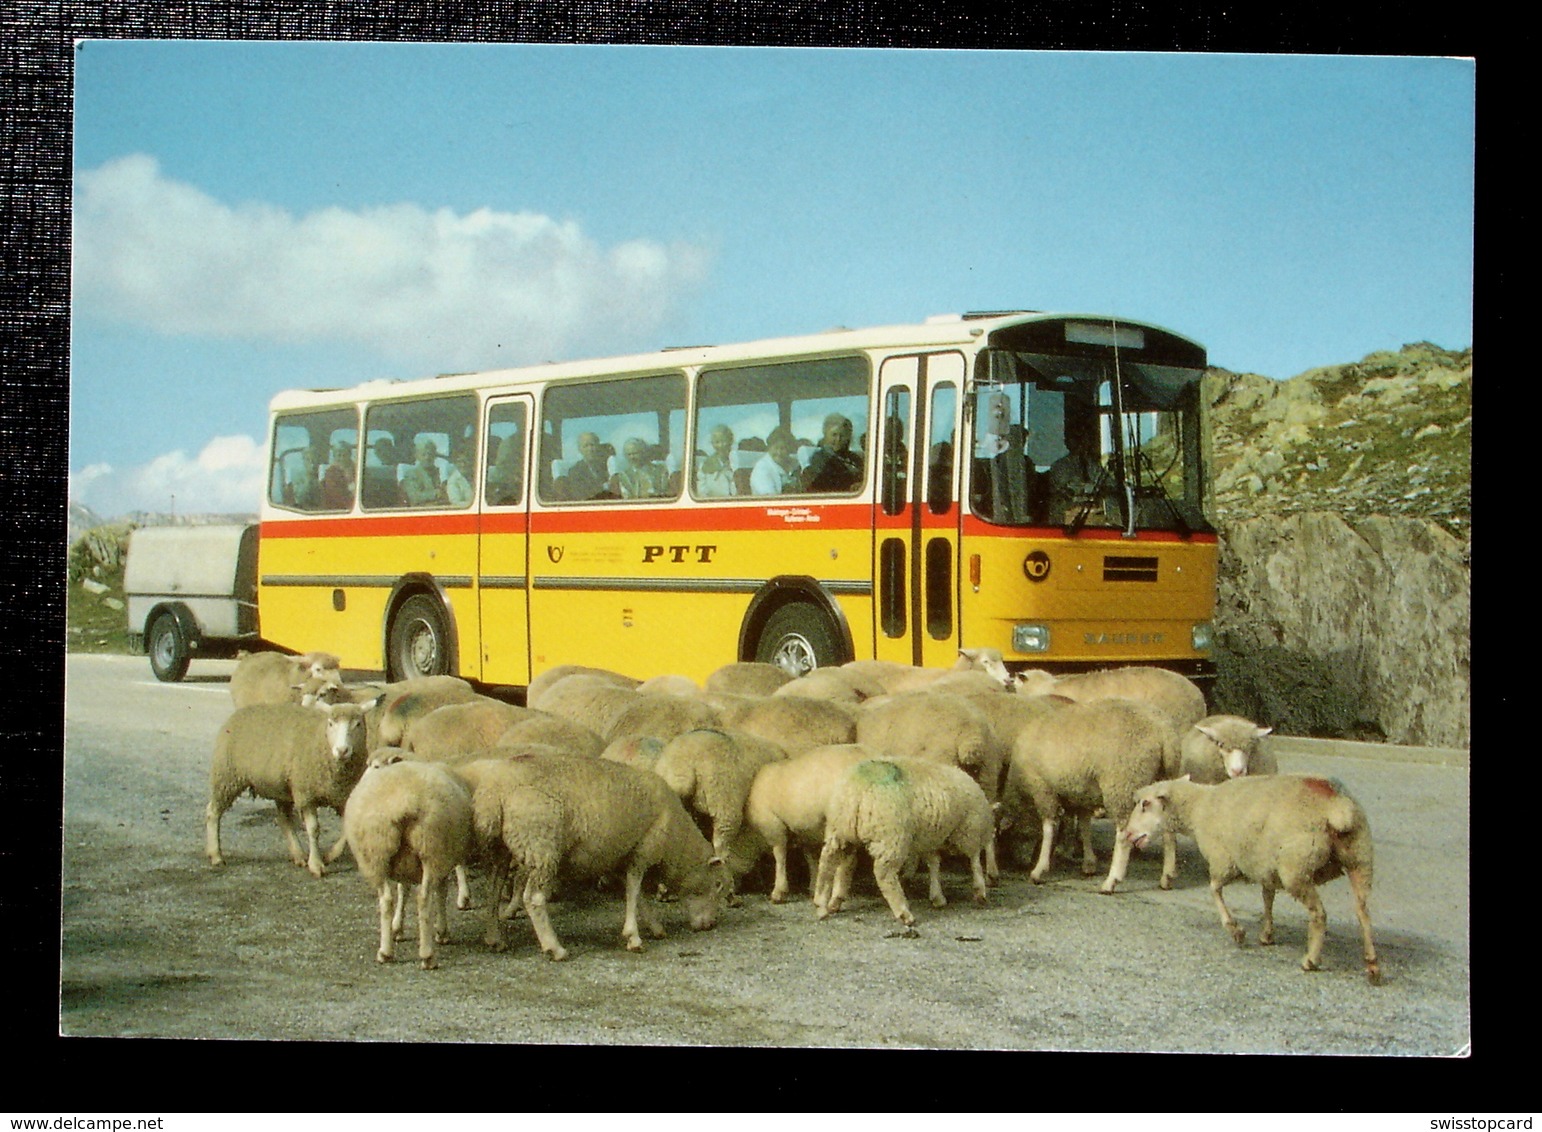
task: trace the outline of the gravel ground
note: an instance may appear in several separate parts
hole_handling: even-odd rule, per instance
[[[374,963],[374,898],[346,859],[320,881],[288,864],[269,803],[242,799],[224,819],[226,868],[209,868],[201,849],[210,741],[230,707],[225,665],[199,661],[184,685],[156,685],[143,658],[79,655],[68,659],[59,1032],[65,1036],[642,1046],[1391,1055],[1450,1058],[1472,1039],[1467,931],[1467,766],[1281,750],[1282,769],[1334,772],[1365,805],[1377,837],[1377,886],[1372,908],[1385,985],[1373,988],[1364,979],[1346,882],[1324,888],[1330,928],[1322,972],[1299,972],[1306,915],[1292,900],[1278,902],[1278,946],[1234,948],[1216,921],[1193,844],[1181,841],[1179,888],[1158,891],[1159,852],[1137,856],[1121,894],[1102,898],[1091,880],[1062,865],[1041,888],[1010,867],[984,909],[970,903],[967,873],[959,866],[945,876],[950,904],[937,911],[911,886],[918,935],[903,937],[868,879],[839,916],[819,924],[806,900],[775,906],[754,889],[708,933],[692,933],[672,907],[664,912],[669,936],[632,955],[619,946],[620,896],[574,888],[554,907],[553,922],[572,956],[563,964],[544,960],[522,918],[510,924],[511,951],[493,954],[481,946],[482,911],[451,913],[452,938],[433,973],[410,962]],[[1234,912],[1252,933],[1262,904],[1255,887],[1227,890]],[[1110,828],[1099,822],[1100,850],[1106,857]],[[332,838],[339,823],[327,812],[323,832]]]

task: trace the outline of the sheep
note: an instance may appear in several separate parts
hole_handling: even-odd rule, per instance
[[[650,695],[699,696],[703,689],[693,680],[687,676],[676,674],[662,674],[646,679],[635,688],[639,693]]]
[[[441,760],[457,753],[491,747],[516,724],[535,714],[529,710],[487,697],[480,697],[472,700],[442,705],[407,721],[399,745],[429,761]]]
[[[680,894],[695,931],[714,927],[730,887],[727,867],[695,825],[672,790],[659,776],[603,759],[549,756],[504,760],[476,760],[459,768],[472,786],[474,823],[478,845],[493,859],[493,891],[499,891],[511,866],[523,876],[522,901],[543,953],[552,960],[564,960],[568,954],[552,928],[546,903],[559,872],[578,877],[593,877],[622,872],[625,877],[625,912],[622,934],[627,950],[642,951],[639,918],[656,939],[665,934],[652,908],[639,902],[644,874],[657,865],[668,888]],[[506,947],[494,900],[490,907],[486,943],[497,951]]]
[[[1222,899],[1222,887],[1241,877],[1262,886],[1263,914],[1258,939],[1263,946],[1273,944],[1273,902],[1276,891],[1284,889],[1308,910],[1308,943],[1300,968],[1308,972],[1319,969],[1326,931],[1326,914],[1316,887],[1347,874],[1361,931],[1365,971],[1370,984],[1380,984],[1381,973],[1374,947],[1368,905],[1373,876],[1373,844],[1367,814],[1336,779],[1302,775],[1249,775],[1210,785],[1180,779],[1162,781],[1139,790],[1122,837],[1138,848],[1158,829],[1192,835],[1208,865],[1210,890],[1223,926],[1239,947],[1246,937]]]
[[[747,795],[760,767],[786,759],[783,748],[772,742],[747,733],[705,728],[690,730],[667,741],[652,768],[688,807],[705,816],[711,823],[711,841],[716,855],[726,860],[744,822]]]
[[[789,755],[796,755],[818,746],[856,741],[857,714],[845,706],[828,701],[797,696],[770,696],[722,713],[724,726],[769,740],[783,747]]]
[[[889,693],[920,690],[930,687],[940,681],[950,684],[957,690],[977,690],[981,688],[1004,691],[1014,690],[1014,681],[998,650],[986,648],[959,649],[959,658],[951,668],[929,668],[882,660],[863,660],[847,662],[840,669],[854,676],[876,680]]]
[[[887,694],[884,685],[875,678],[838,667],[816,669],[783,685],[770,694],[774,696],[800,696],[854,706],[872,698]]]
[[[900,880],[900,871],[918,856],[928,860],[930,903],[939,908],[946,904],[940,881],[940,853],[945,849],[965,856],[970,863],[974,901],[983,904],[988,900],[983,861],[986,849],[995,834],[993,809],[977,783],[957,767],[915,758],[885,758],[858,762],[847,770],[830,793],[824,839],[816,876],[814,901],[820,921],[837,912],[848,894],[858,846],[872,857],[875,880],[894,917],[910,929],[914,923]]]
[[[541,701],[549,689],[568,676],[577,675],[594,676],[628,689],[634,689],[641,684],[641,680],[606,669],[574,664],[556,665],[535,676],[526,687],[525,705],[531,708],[541,708]]]
[[[220,819],[243,791],[277,802],[278,820],[293,862],[320,878],[325,871],[317,843],[317,809],[324,804],[343,814],[348,794],[364,769],[367,747],[366,713],[370,706],[347,703],[313,707],[290,704],[256,704],[237,709],[227,720],[216,737],[210,773],[210,798],[206,810],[206,853],[212,866],[224,865],[220,837]],[[293,821],[296,810],[302,818],[309,843],[308,857],[300,852]],[[327,864],[338,858],[347,842],[342,836],[326,856]]]
[[[745,821],[770,846],[776,870],[770,896],[771,903],[784,903],[790,890],[787,862],[789,840],[804,845],[811,889],[817,872],[817,851],[823,841],[829,795],[844,772],[857,763],[879,757],[878,752],[858,744],[838,744],[815,748],[795,757],[767,763],[756,770],[745,804]]]
[[[1259,740],[1273,732],[1271,728],[1261,727],[1242,717],[1222,714],[1205,717],[1183,734],[1181,742],[1181,772],[1196,783],[1213,784],[1235,777],[1278,773],[1274,755],[1261,747]]]
[[[587,726],[531,709],[529,714],[517,721],[496,740],[495,746],[515,745],[524,742],[541,743],[562,748],[572,754],[598,757],[605,746],[604,740]]]
[[[792,674],[777,665],[764,662],[737,662],[722,666],[709,674],[703,682],[705,692],[737,695],[766,696],[794,678]]]
[[[1082,703],[1112,698],[1137,700],[1154,704],[1169,713],[1180,733],[1204,717],[1207,711],[1204,694],[1192,681],[1170,670],[1146,666],[1132,666],[1072,674],[1058,677],[1042,670],[1023,670],[1013,677],[1018,694],[1058,694]]]
[[[448,675],[438,675],[411,679],[387,685],[376,699],[372,713],[370,743],[372,749],[379,746],[400,746],[410,723],[438,707],[453,703],[465,703],[482,698],[466,680]]]
[[[925,758],[958,766],[977,780],[991,802],[998,798],[1006,754],[985,711],[963,696],[947,692],[920,691],[895,695],[865,705],[857,715],[856,742],[877,749],[885,755]]]
[[[633,736],[618,739],[608,744],[600,754],[600,758],[621,763],[652,772],[666,745],[666,741],[652,736]]]
[[[609,741],[610,732],[627,709],[638,703],[653,703],[657,698],[642,695],[633,688],[617,683],[611,676],[589,673],[570,674],[545,689],[538,702],[529,705],[549,714],[587,727]]]
[[[314,697],[327,688],[335,688],[341,685],[340,659],[331,653],[315,652],[293,655],[269,651],[242,654],[230,678],[229,690],[236,708],[262,703],[300,703],[303,694],[308,693]]]
[[[706,702],[669,694],[651,694],[635,693],[635,701],[622,710],[603,734],[608,743],[622,739],[649,736],[666,741],[698,728],[719,726],[722,722],[719,713]]]
[[[400,753],[375,753],[348,799],[343,821],[345,836],[362,876],[376,890],[379,919],[379,946],[375,957],[380,964],[393,961],[395,933],[400,928],[404,885],[416,883],[420,966],[426,971],[437,967],[435,943],[448,941],[446,898],[450,874],[463,867],[472,847],[472,800],[469,786],[449,769],[432,763],[402,761]]]
[[[1029,879],[1040,884],[1048,872],[1062,809],[1089,817],[1100,808],[1122,823],[1138,789],[1177,773],[1179,740],[1167,714],[1147,703],[1114,699],[1070,704],[1042,714],[1024,724],[1012,750],[1007,775],[1006,810],[1009,821],[1021,818],[1023,801],[1031,802],[1042,825],[1042,841]],[[1131,843],[1117,836],[1110,871],[1098,891],[1110,895],[1126,874]],[[1098,870],[1088,825],[1084,825],[1082,874],[1090,876]],[[1171,836],[1164,836],[1164,878],[1175,873],[1175,846]]]

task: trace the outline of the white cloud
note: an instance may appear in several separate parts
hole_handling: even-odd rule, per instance
[[[297,342],[338,341],[366,344],[391,360],[421,369],[453,370],[652,346],[647,340],[680,300],[705,280],[709,256],[697,246],[634,239],[606,250],[576,224],[529,212],[429,210],[411,203],[357,210],[326,208],[299,217],[263,203],[228,205],[189,185],[166,179],[150,156],[132,154],[78,175],[74,213],[74,284],[77,309],[143,325],[162,333]]]
[[[68,497],[104,517],[115,517],[133,511],[192,513],[256,513],[260,507],[266,472],[265,446],[249,436],[224,436],[212,438],[196,456],[190,457],[182,449],[161,455],[141,466],[120,471],[106,464],[93,464],[69,476]]]

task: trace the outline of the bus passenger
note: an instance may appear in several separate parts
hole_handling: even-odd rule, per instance
[[[344,440],[336,440],[332,447],[330,462],[322,479],[322,499],[324,508],[330,510],[347,510],[353,507],[356,471],[353,446]]]
[[[614,484],[623,498],[631,499],[660,497],[668,494],[668,472],[663,465],[650,459],[649,443],[640,438],[632,437],[623,444],[623,454],[627,463],[615,474]]]
[[[487,471],[487,501],[494,505],[506,505],[518,503],[521,495],[522,479],[523,437],[518,433],[513,433],[502,438],[500,442],[495,463]]]
[[[757,462],[751,472],[751,492],[756,495],[774,495],[801,490],[798,462],[795,455],[796,440],[789,428],[779,425],[768,434],[766,455]]]
[[[838,413],[831,413],[824,419],[821,443],[814,451],[803,474],[805,490],[816,492],[848,492],[861,484],[863,472],[862,460],[850,451],[853,430],[852,421]]]
[[[325,460],[325,447],[323,443],[317,443],[302,450],[300,454],[300,472],[289,484],[293,505],[304,510],[319,510],[324,506],[321,479],[321,466]]]
[[[432,439],[420,436],[414,444],[415,463],[406,469],[401,478],[401,490],[404,503],[408,506],[430,506],[443,501],[442,488],[436,463],[437,455],[437,445]]]
[[[474,476],[473,452],[467,447],[452,462],[444,482],[445,501],[451,506],[458,507],[469,506],[473,498],[472,480]]]
[[[726,424],[718,424],[708,434],[713,452],[703,459],[697,471],[696,494],[703,497],[721,497],[734,496],[736,492],[731,455],[735,437],[731,429]]]
[[[1024,522],[1029,520],[1036,471],[1028,461],[1025,451],[1029,431],[1020,424],[1012,422],[1010,400],[1005,393],[996,392],[987,394],[982,434],[979,444],[980,455],[988,460],[992,505],[992,519],[1006,522]]]
[[[595,432],[584,432],[578,436],[578,446],[581,458],[567,473],[564,479],[566,487],[566,499],[581,501],[597,498],[614,498],[611,488],[606,447]]]

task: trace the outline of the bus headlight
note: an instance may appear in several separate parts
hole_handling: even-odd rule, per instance
[[[1192,646],[1195,651],[1210,651],[1214,646],[1214,632],[1212,624],[1207,622],[1201,622],[1194,625],[1192,631]]]
[[[1024,653],[1037,653],[1048,652],[1050,645],[1050,633],[1049,626],[1044,624],[1018,624],[1013,627],[1012,644],[1014,651]]]

